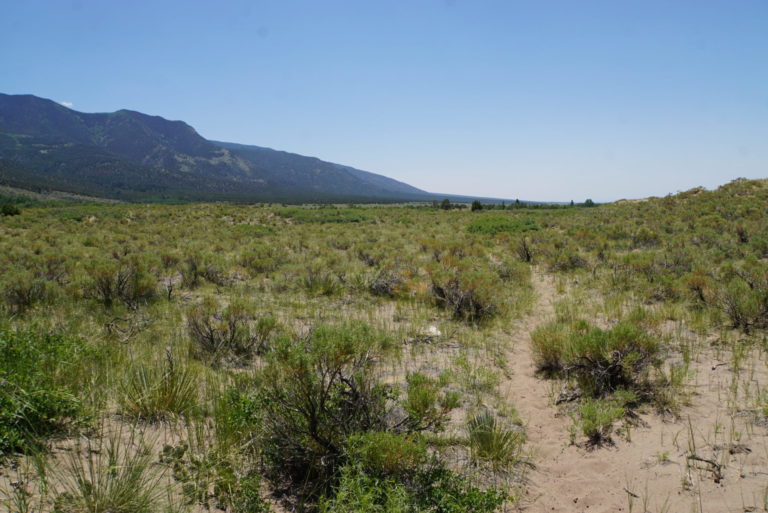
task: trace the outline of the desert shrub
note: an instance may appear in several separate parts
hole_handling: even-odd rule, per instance
[[[35,277],[32,273],[26,272],[18,275],[9,277],[9,280],[3,285],[3,297],[6,303],[12,312],[18,314],[23,314],[34,305],[45,300],[51,296],[51,286],[46,279]]]
[[[556,251],[548,256],[547,261],[547,266],[550,271],[555,272],[564,272],[589,268],[589,263],[576,248],[564,248],[556,249]]]
[[[533,263],[534,259],[535,250],[532,244],[526,237],[521,237],[514,248],[517,256],[522,262],[529,263]]]
[[[0,329],[0,439],[0,457],[11,452],[29,450],[40,439],[66,431],[83,418],[85,412],[81,402],[75,394],[80,364],[90,358],[90,352],[79,339],[31,331],[16,331]]]
[[[202,257],[199,253],[192,253],[185,259],[181,269],[182,285],[187,288],[192,289],[196,288],[200,283],[204,276],[204,265]]]
[[[404,285],[404,280],[400,274],[393,270],[386,269],[382,269],[377,271],[371,279],[368,285],[368,289],[373,296],[381,296],[393,298],[400,294],[402,286]]]
[[[382,347],[383,337],[364,324],[356,323],[334,327],[318,327],[306,339],[284,338],[268,356],[269,363],[264,370],[256,395],[261,413],[262,434],[259,442],[267,476],[274,485],[299,497],[302,501],[311,503],[329,492],[346,460],[346,449],[349,437],[359,433],[385,430],[387,423],[387,401],[390,396],[389,388],[372,381],[370,370],[374,356]]]
[[[490,410],[485,409],[471,417],[467,425],[470,453],[474,462],[487,462],[495,469],[505,469],[511,467],[520,457],[523,442],[525,437],[521,431],[515,430],[503,425]]]
[[[497,263],[494,263],[493,267],[502,281],[514,284],[526,284],[530,282],[531,275],[531,271],[530,267],[521,262],[516,261],[506,258]]]
[[[383,431],[371,431],[350,436],[348,440],[348,459],[361,465],[370,475],[385,476],[399,476],[416,471],[426,464],[429,458],[426,442],[419,436],[411,434],[404,435],[399,433]]]
[[[116,301],[121,301],[130,308],[135,308],[156,298],[157,294],[157,283],[153,275],[146,270],[146,266],[139,258],[124,262],[104,263],[91,270],[90,277],[86,287],[86,294],[96,299],[107,307],[113,306]]]
[[[277,327],[277,321],[270,315],[258,318],[241,302],[233,302],[221,311],[213,298],[208,297],[202,303],[191,308],[187,314],[187,327],[190,337],[195,344],[196,355],[210,360],[215,363],[230,361],[237,363],[243,363],[251,358],[268,350],[271,338]]]
[[[434,430],[442,429],[451,410],[457,407],[459,402],[458,394],[441,391],[438,381],[418,372],[407,375],[407,394],[403,405],[408,416],[408,428],[413,431]]]
[[[300,283],[309,295],[314,296],[330,296],[335,294],[340,291],[340,283],[333,273],[316,266],[310,266],[307,270],[305,275],[301,278]]]
[[[430,269],[431,291],[432,297],[438,306],[451,312],[454,319],[461,320],[471,323],[477,323],[492,317],[500,310],[500,294],[503,289],[501,280],[498,275],[487,269],[480,268],[481,264],[471,260],[462,260],[453,264],[443,263]]]
[[[120,394],[121,411],[125,416],[147,421],[155,421],[167,419],[176,416],[186,416],[192,413],[197,406],[198,396],[198,377],[188,366],[177,364],[170,351],[163,362],[149,364],[141,362],[135,364],[128,372]]]
[[[239,256],[238,263],[254,275],[264,273],[271,272],[277,269],[286,256],[281,252],[270,246],[256,246],[244,252]]]
[[[528,218],[523,219],[514,217],[490,216],[486,216],[478,219],[474,220],[467,225],[467,232],[493,236],[502,233],[526,232],[540,230],[534,219]]]
[[[640,227],[632,236],[631,240],[633,248],[647,248],[656,246],[660,244],[660,239],[658,234],[645,227]]]
[[[585,401],[579,406],[578,417],[572,416],[575,428],[587,437],[589,445],[598,445],[610,441],[614,422],[625,415],[625,408],[610,400],[590,399]],[[576,433],[572,431],[572,437],[575,437]]]
[[[645,385],[649,366],[655,362],[659,349],[658,343],[643,330],[631,322],[623,321],[606,331],[590,325],[585,321],[578,321],[569,325],[561,325],[557,322],[538,328],[532,335],[534,353],[539,368],[555,372],[560,372],[569,377],[575,378],[581,389],[583,394],[598,397],[622,388],[637,388]]]
[[[725,272],[726,277],[730,276],[730,280],[721,286],[717,293],[716,302],[720,309],[729,319],[733,327],[748,333],[755,328],[760,329],[768,327],[768,266],[754,262],[752,267],[729,270]]]

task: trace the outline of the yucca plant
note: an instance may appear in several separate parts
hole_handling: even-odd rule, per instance
[[[124,440],[122,429],[97,440],[89,439],[84,445],[79,442],[67,459],[59,473],[60,490],[54,501],[54,513],[155,513],[162,510],[167,502],[163,481],[164,473],[161,467],[153,465],[155,458],[147,442],[133,431]]]
[[[176,364],[172,352],[168,351],[164,362],[151,364],[139,363],[130,371],[122,389],[121,398],[121,410],[124,415],[137,419],[148,421],[155,421],[164,420],[178,416],[188,416],[196,409],[198,398],[198,378],[189,366]]]
[[[469,438],[469,445],[472,460],[477,463],[484,462],[490,464],[494,470],[507,469],[519,460],[524,437],[523,433],[509,428],[502,424],[491,411],[484,409],[469,420],[467,427]]]

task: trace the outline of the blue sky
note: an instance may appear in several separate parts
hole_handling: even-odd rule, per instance
[[[342,0],[207,1],[3,0],[0,21],[0,93],[29,93],[63,102],[83,112],[103,112],[126,108],[188,122],[207,138],[258,145],[315,156],[393,177],[430,191],[537,200],[613,200],[671,193],[700,185],[711,188],[739,177],[768,177],[768,1],[644,0],[640,1]]]

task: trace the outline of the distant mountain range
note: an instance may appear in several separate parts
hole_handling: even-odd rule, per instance
[[[30,95],[0,95],[0,184],[32,190],[51,190],[131,201],[193,201],[206,200],[311,202],[348,201],[428,201],[445,198],[466,199],[458,196],[435,195],[387,177],[310,157],[261,147],[206,140],[186,123],[126,110],[109,113],[80,113],[50,100]]]

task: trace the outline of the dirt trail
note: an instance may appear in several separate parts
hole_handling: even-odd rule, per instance
[[[727,366],[714,366],[707,356],[701,354],[692,388],[694,393],[692,406],[684,408],[680,420],[666,422],[653,413],[641,415],[644,426],[631,430],[631,441],[615,435],[616,446],[589,450],[570,444],[569,428],[572,423],[568,417],[558,416],[552,401],[553,382],[536,377],[530,346],[530,333],[539,325],[552,319],[558,294],[550,277],[536,272],[533,279],[538,297],[532,313],[521,321],[513,334],[513,344],[508,356],[511,376],[501,387],[501,392],[519,412],[526,425],[529,449],[536,468],[530,472],[526,495],[522,509],[532,512],[570,511],[587,512],[729,512],[766,511],[768,499],[768,445],[765,429],[755,426],[744,416],[734,415],[734,410],[726,407],[725,395],[733,375]],[[688,457],[693,449],[702,458],[713,459],[722,464],[722,479],[716,483],[709,464],[696,462],[703,470],[692,469]],[[766,387],[765,363],[760,361],[761,372],[750,374],[750,379]],[[732,454],[717,447],[726,445],[747,447],[745,451]]]

